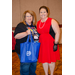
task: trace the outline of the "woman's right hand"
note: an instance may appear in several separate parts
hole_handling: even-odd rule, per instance
[[[30,30],[25,31],[27,32],[22,32],[15,35],[15,39],[21,39],[30,34],[31,34],[30,31]]]
[[[31,34],[30,30],[28,30],[26,31],[27,35]]]

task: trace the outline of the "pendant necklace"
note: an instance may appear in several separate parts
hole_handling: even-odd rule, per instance
[[[42,29],[44,27],[47,20],[46,18],[46,20],[42,26],[40,26],[41,24],[41,19],[40,21],[39,28]]]

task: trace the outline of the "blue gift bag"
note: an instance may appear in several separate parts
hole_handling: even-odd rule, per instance
[[[23,63],[33,62],[37,62],[38,55],[39,53],[40,43],[38,42],[34,42],[33,37],[32,39],[32,35],[33,34],[29,35],[28,36],[27,41],[25,42],[20,44],[20,55],[21,57],[20,62]],[[31,42],[29,42],[29,36],[30,36],[31,36]]]

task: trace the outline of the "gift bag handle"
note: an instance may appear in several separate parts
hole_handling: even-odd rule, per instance
[[[32,38],[32,32],[30,31],[31,34],[30,35],[29,34],[26,42],[29,42],[29,35],[31,37],[31,42],[34,42],[33,36]]]

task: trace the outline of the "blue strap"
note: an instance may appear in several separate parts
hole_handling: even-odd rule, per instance
[[[31,35],[28,35],[26,43],[27,42],[28,44],[29,40],[29,36]]]
[[[29,24],[26,22],[27,25],[31,28]],[[31,23],[32,27],[34,27],[33,24],[32,25]],[[34,33],[36,32],[32,29]]]
[[[31,42],[34,42],[34,40],[32,36],[32,32],[30,36],[31,36]]]
[[[30,35],[29,34],[26,42],[28,43],[29,41],[29,35],[31,38],[31,42],[34,42],[34,40],[32,36],[32,32]]]
[[[31,28],[29,24],[26,22],[27,25]],[[31,22],[31,24],[33,28],[33,24]]]
[[[31,42],[34,42],[32,35],[32,32],[30,31],[31,34],[29,35],[28,34],[27,42],[29,42],[29,36],[31,37]],[[26,22],[27,25],[31,28],[29,24]],[[33,28],[33,24],[31,24],[32,26]],[[34,29],[33,32],[35,32]]]

